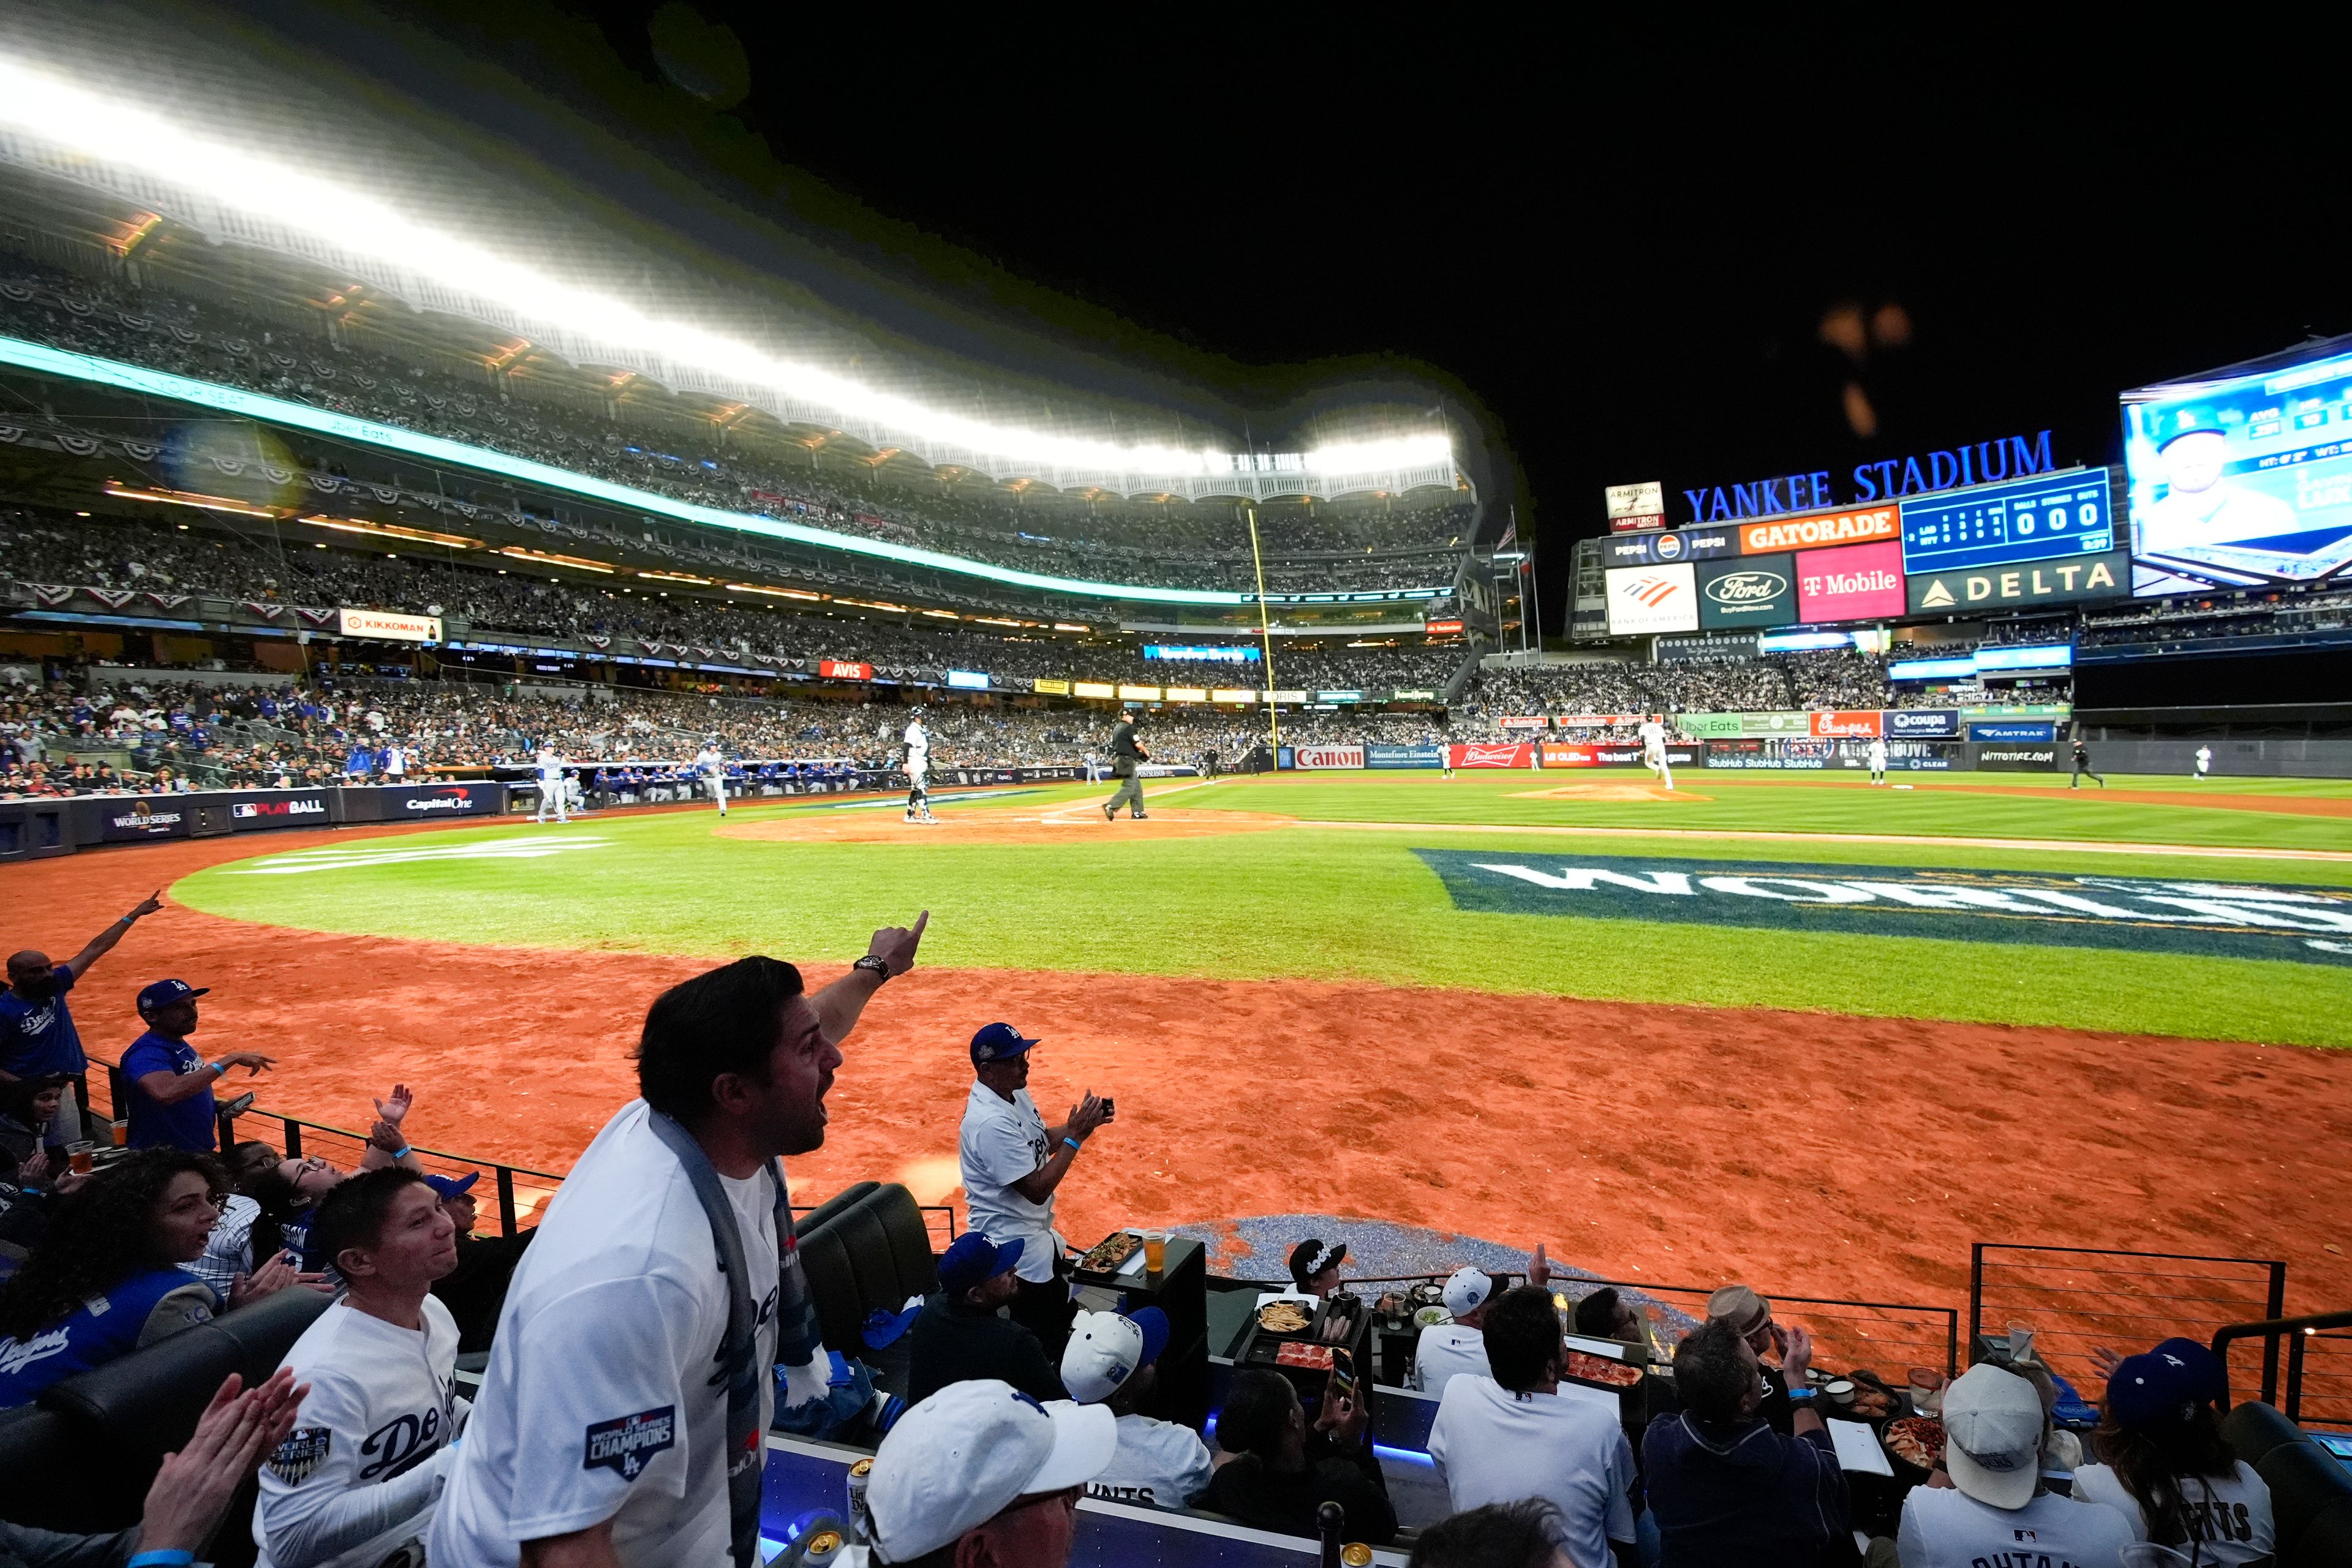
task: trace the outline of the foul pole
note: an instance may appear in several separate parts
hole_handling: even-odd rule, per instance
[[[1270,743],[1278,750],[1280,744],[1278,718],[1273,698],[1276,683],[1270,628],[1257,526],[1254,506],[1245,509],[1252,542],[1265,672],[1265,710],[1269,723]]]

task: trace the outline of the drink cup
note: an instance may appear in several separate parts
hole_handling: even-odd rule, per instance
[[[1151,1229],[1143,1232],[1143,1246],[1147,1273],[1157,1274],[1164,1272],[1168,1236],[1165,1230]]]
[[[73,1173],[86,1175],[92,1173],[94,1143],[89,1141],[78,1141],[68,1144],[66,1148],[69,1162],[69,1168]]]

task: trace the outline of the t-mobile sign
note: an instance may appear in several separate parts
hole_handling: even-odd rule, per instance
[[[1900,542],[1887,542],[1806,551],[1795,556],[1800,620],[1811,624],[1899,616],[1906,612]]]

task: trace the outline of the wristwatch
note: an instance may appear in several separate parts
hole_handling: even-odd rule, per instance
[[[852,966],[853,970],[869,972],[877,977],[877,984],[886,983],[892,976],[887,961],[879,955],[870,953],[856,960]]]

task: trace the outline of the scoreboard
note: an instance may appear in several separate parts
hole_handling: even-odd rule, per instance
[[[2105,552],[2116,548],[2107,471],[2089,468],[1920,497],[1901,502],[1902,549],[1906,574],[2000,566],[2063,555]]]

